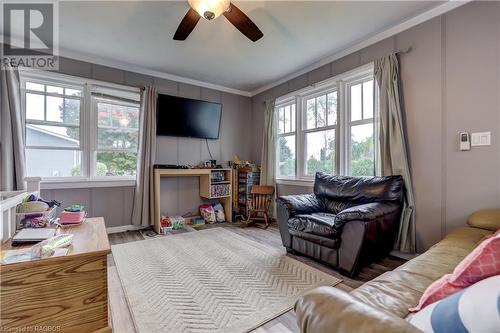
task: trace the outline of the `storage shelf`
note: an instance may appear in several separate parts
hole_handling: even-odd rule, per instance
[[[232,182],[228,181],[211,181],[211,185],[225,184],[229,184]]]

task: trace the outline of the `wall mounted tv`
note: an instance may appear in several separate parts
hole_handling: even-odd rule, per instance
[[[159,93],[157,107],[157,135],[188,137],[211,139],[218,139],[222,112],[222,104],[209,102],[160,94]]]

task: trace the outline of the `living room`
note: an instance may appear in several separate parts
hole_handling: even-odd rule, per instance
[[[187,1],[84,1],[2,2],[0,145],[1,254],[0,327],[4,331],[121,332],[500,332],[500,149],[500,3],[496,1],[304,1],[255,1],[191,0]]]

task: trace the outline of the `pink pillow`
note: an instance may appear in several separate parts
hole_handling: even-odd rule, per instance
[[[452,274],[447,274],[432,283],[426,290],[422,296],[417,306],[408,310],[414,312],[419,311],[426,306],[450,295],[475,283],[483,279],[500,274],[500,235],[497,231],[494,236],[483,241],[466,257],[456,266]]]

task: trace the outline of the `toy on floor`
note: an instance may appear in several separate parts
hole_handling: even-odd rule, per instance
[[[213,224],[217,222],[217,221],[214,208],[212,205],[208,204],[204,204],[200,206],[200,214],[204,219],[206,223]]]

